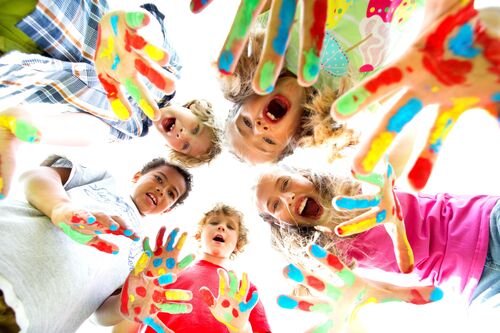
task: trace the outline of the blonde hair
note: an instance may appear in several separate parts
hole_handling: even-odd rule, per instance
[[[171,150],[169,156],[170,160],[178,162],[186,167],[195,167],[211,161],[221,152],[221,132],[215,123],[214,114],[211,103],[205,100],[194,99],[182,105],[184,107],[190,110],[211,133],[211,147],[204,153],[197,157],[189,155],[179,151]],[[167,108],[170,106],[167,103]]]
[[[290,225],[283,225],[275,218],[267,213],[261,213],[260,215],[263,220],[271,225],[272,243],[273,248],[282,254],[289,261],[302,263],[309,262],[306,258],[306,250],[308,246],[314,243],[319,245],[338,256],[342,260],[348,264],[346,261],[347,257],[346,253],[353,237],[340,238],[336,237],[334,233],[328,234],[319,231],[311,227],[305,227]],[[309,180],[314,186],[322,201],[326,202],[330,202],[335,196],[340,195],[352,196],[361,193],[361,185],[358,183],[346,177],[340,177],[325,173],[316,173],[310,170],[304,169],[296,169],[285,167],[293,172],[298,173]],[[338,211],[332,208],[329,217],[334,225],[340,224],[361,214],[366,210],[354,211]],[[337,246],[342,242],[342,246]]]
[[[238,253],[243,252],[244,248],[248,243],[248,230],[244,224],[243,219],[243,214],[236,209],[228,205],[221,203],[217,203],[214,208],[207,212],[205,212],[203,218],[199,221],[197,231],[194,237],[199,240],[201,236],[202,229],[205,225],[210,217],[218,215],[229,217],[237,217],[238,233],[238,238],[235,249],[231,255],[232,260]]]
[[[352,85],[351,75],[347,77],[340,79],[340,87],[336,90],[327,87],[320,91],[314,87],[304,87],[306,97],[302,105],[303,111],[300,122],[300,128],[295,134],[291,141],[277,158],[276,163],[291,154],[297,146],[306,147],[318,146],[327,143],[331,146],[330,160],[338,156],[340,151],[344,148],[358,143],[358,139],[353,130],[346,128],[345,124],[338,122],[330,116],[330,108],[333,102]],[[250,34],[246,50],[242,54],[233,74],[229,75],[218,74],[219,85],[225,98],[234,103],[226,120],[226,124],[235,117],[242,105],[251,97],[256,95],[252,87],[253,76],[258,65],[263,47],[265,32],[262,28],[257,28]],[[284,67],[279,74],[278,80],[284,77],[297,76]]]

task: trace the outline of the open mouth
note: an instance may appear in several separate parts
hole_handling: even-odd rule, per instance
[[[290,103],[288,99],[280,95],[275,95],[267,105],[264,110],[264,115],[267,120],[272,123],[279,122],[286,114],[290,107]]]
[[[226,242],[225,241],[222,235],[217,234],[213,239],[215,241],[222,243]]]
[[[299,215],[306,218],[312,219],[316,219],[320,217],[323,211],[323,207],[315,200],[312,198],[308,197],[304,197],[303,199],[298,202],[296,212]]]
[[[163,121],[163,125],[162,123],[164,129],[167,133],[171,131],[175,128],[176,118],[167,118]]]
[[[158,201],[157,199],[152,193],[148,192],[147,191],[146,196],[149,198],[153,204],[153,205],[157,206]]]

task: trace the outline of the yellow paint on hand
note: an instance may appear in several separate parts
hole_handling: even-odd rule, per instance
[[[359,221],[355,224],[349,225],[345,225],[341,227],[342,231],[342,236],[346,236],[362,232],[367,230],[377,224],[376,219],[376,217],[372,217],[364,220]]]
[[[139,102],[139,105],[143,111],[150,119],[154,119],[155,117],[155,112],[154,110],[148,102],[143,99],[142,98]]]
[[[114,50],[114,39],[110,37],[107,41],[107,47],[103,49],[101,53],[99,54],[99,58],[107,58],[112,59],[113,54]]]
[[[364,306],[368,304],[374,304],[378,303],[378,302],[377,298],[374,297],[370,297],[364,301],[357,304],[351,312],[349,318],[349,324],[353,324],[357,319],[357,316],[360,309]]]
[[[148,263],[149,259],[148,255],[145,253],[143,253],[137,262],[134,269],[134,274],[137,275],[144,271]]]
[[[365,171],[370,172],[374,169],[376,165],[379,161],[381,157],[393,141],[394,135],[393,133],[384,131],[385,132],[380,133],[379,136],[374,139],[368,152],[362,162],[362,165]]]
[[[16,118],[12,116],[0,116],[0,127],[3,127],[9,129],[10,132],[14,133],[15,129],[16,122]]]
[[[135,301],[135,296],[132,294],[130,294],[129,297],[129,302],[132,303]]]
[[[165,293],[165,295],[168,300],[183,301],[190,300],[190,296],[186,292],[179,290],[167,290]]]
[[[145,53],[153,60],[158,62],[164,59],[166,55],[166,53],[162,50],[153,45],[149,44],[147,44],[144,49]]]
[[[158,275],[161,275],[159,276],[166,274],[167,272],[165,268],[160,268],[158,271]]]
[[[111,102],[111,106],[114,112],[118,117],[119,119],[123,120],[127,120],[130,116],[130,115],[129,111],[121,101],[122,100],[116,99],[115,99]]]

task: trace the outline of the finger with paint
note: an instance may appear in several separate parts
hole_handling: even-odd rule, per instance
[[[40,142],[41,134],[39,130],[35,127],[29,123],[21,119],[15,118],[17,117],[0,115],[0,127],[6,128],[17,138],[22,141],[30,143],[36,143]]]
[[[338,236],[344,237],[364,232],[380,225],[383,225],[391,238],[394,246],[394,250],[397,262],[401,272],[406,273],[410,273],[414,267],[414,258],[413,251],[407,238],[402,211],[399,201],[394,191],[394,185],[396,177],[392,167],[386,157],[385,164],[385,171],[384,175],[374,173],[367,176],[354,174],[357,179],[379,187],[379,192],[374,195],[358,195],[353,197],[337,196],[332,201],[332,205],[338,210],[354,210],[365,209],[366,211],[352,219],[336,226],[335,231]]]
[[[296,309],[309,312],[321,313],[329,318],[325,321],[307,331],[308,332],[339,332],[349,326],[354,325],[357,318],[357,314],[361,307],[367,304],[391,301],[402,301],[417,304],[424,304],[442,299],[443,293],[439,288],[432,287],[401,287],[362,278],[353,273],[339,258],[328,252],[314,243],[308,250],[309,255],[319,261],[322,267],[334,274],[338,281],[334,282],[291,264],[284,269],[285,277],[297,283],[307,286],[313,292],[313,297],[300,297],[281,294],[278,298],[278,305],[286,309]]]
[[[247,274],[243,272],[241,284],[233,271],[227,272],[219,267],[218,271],[219,277],[219,293],[217,299],[208,288],[204,287],[199,289],[203,299],[209,308],[214,317],[220,322],[224,324],[232,332],[239,332],[249,325],[248,319],[252,309],[254,308],[258,301],[258,294],[255,290],[247,302],[249,288],[249,284]]]
[[[212,1],[213,0],[191,0],[190,7],[191,11],[194,13],[198,13],[205,9]]]
[[[107,14],[101,20],[98,27],[98,38],[97,47],[94,59],[98,77],[106,92],[112,108],[115,113],[120,119],[125,120],[129,118],[132,112],[132,108],[122,91],[122,86],[149,118],[156,120],[159,116],[158,106],[138,78],[137,73],[143,76],[159,89],[170,95],[175,90],[174,75],[160,67],[169,61],[169,55],[167,51],[150,43],[138,34],[138,29],[148,25],[151,19],[147,13],[142,11],[132,12],[115,11]]]
[[[437,104],[439,108],[434,124],[427,138],[427,143],[408,175],[409,182],[416,191],[424,188],[429,178],[442,145],[452,127],[464,112],[471,109],[480,108],[486,110],[498,121],[500,113],[500,94],[497,87],[500,80],[499,61],[495,51],[500,43],[500,38],[486,29],[471,1],[464,3],[458,2],[428,29],[427,29],[409,50],[397,61],[340,97],[332,106],[331,115],[338,119],[346,119],[364,109],[375,102],[393,95],[403,89],[407,90],[390,109],[377,126],[370,138],[364,142],[354,160],[353,167],[357,173],[366,175],[372,172],[378,162],[403,130],[427,105]]]
[[[157,234],[156,241],[156,246],[155,250],[152,250],[149,244],[149,240],[147,237],[143,242],[144,255],[148,257],[148,262],[147,267],[144,267],[147,276],[159,276],[168,272],[177,274],[194,261],[196,255],[192,254],[186,255],[180,262],[178,259],[179,254],[183,247],[188,234],[184,231],[176,243],[175,241],[179,231],[178,227],[172,230],[164,243],[163,241],[166,229],[165,227],[161,227]]]

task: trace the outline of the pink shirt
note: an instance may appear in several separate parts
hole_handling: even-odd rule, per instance
[[[460,291],[464,296],[469,297],[477,285],[483,270],[488,248],[490,216],[492,210],[500,197],[481,195],[475,196],[440,194],[433,195],[396,192],[403,211],[406,230],[409,242],[413,249],[415,260],[415,267],[414,272],[426,283],[437,285],[446,282]],[[383,227],[376,227],[358,236],[351,244],[354,245],[347,253],[358,261],[360,267],[380,268],[385,271],[399,272],[391,240]]]

